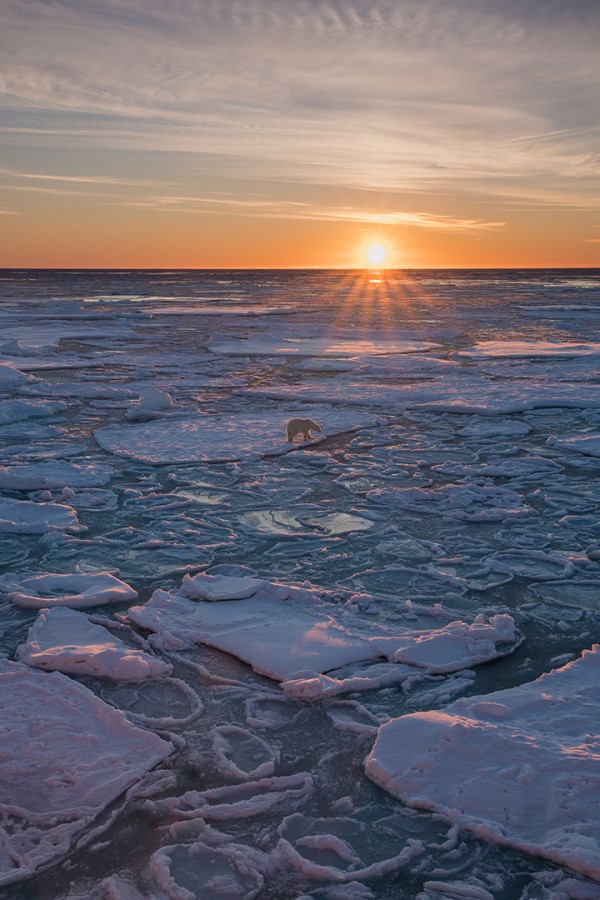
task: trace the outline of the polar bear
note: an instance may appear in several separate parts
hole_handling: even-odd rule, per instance
[[[309,418],[294,418],[289,420],[286,427],[287,439],[288,442],[293,442],[296,435],[301,434],[304,441],[312,439],[310,432],[312,430],[321,433],[321,430],[318,424]]]

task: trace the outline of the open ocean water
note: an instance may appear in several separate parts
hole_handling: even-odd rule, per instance
[[[243,898],[336,900],[477,898],[557,900],[600,897],[600,708],[597,653],[587,653],[600,638],[600,270],[286,271],[0,271],[0,897],[113,900]],[[310,443],[286,444],[285,425],[290,418],[310,418],[321,427]]]

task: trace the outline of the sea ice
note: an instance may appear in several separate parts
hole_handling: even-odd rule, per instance
[[[16,366],[0,361],[0,389],[3,391],[12,390],[20,387],[30,381],[31,377],[20,371]]]
[[[547,443],[552,446],[562,449],[595,457],[600,457],[600,434],[586,434],[584,435],[573,435],[560,437],[552,436],[548,438]]]
[[[480,342],[472,347],[457,352],[457,356],[465,356],[476,359],[519,357],[564,357],[600,354],[600,342],[577,343],[571,342],[558,342],[538,340],[514,340],[510,341],[492,340]]]
[[[207,602],[191,598],[206,591],[208,577],[201,574],[193,577],[186,576],[180,589],[172,592],[157,590],[146,605],[133,607],[128,612],[129,619],[139,626],[159,634],[158,645],[189,646],[198,643],[216,647],[250,664],[255,671],[281,682],[285,691],[300,698],[316,698],[403,681],[415,667],[435,672],[450,672],[486,661],[514,650],[516,637],[513,618],[507,615],[493,616],[488,624],[479,616],[471,626],[463,622],[454,622],[433,632],[419,632],[407,621],[404,630],[385,631],[375,623],[368,623],[348,610],[323,602],[315,589],[280,585],[254,579],[223,576],[219,584],[221,601]],[[400,663],[404,652],[411,667],[394,666],[394,671],[345,673],[339,679],[335,670],[353,663],[376,660],[384,655]],[[242,591],[240,583],[253,594],[235,602],[231,601]],[[495,646],[510,643],[509,651]]]
[[[384,825],[373,822],[367,823],[345,817],[329,818],[316,818],[294,813],[284,819],[278,830],[280,837],[277,849],[288,863],[304,875],[312,878],[343,883],[377,878],[402,869],[414,858],[423,854],[425,848],[419,840],[409,839],[395,857],[380,859],[379,848],[387,843],[383,837],[389,835]]]
[[[597,725],[600,708],[597,686],[600,675],[600,645],[595,645],[580,658],[529,683],[490,694],[459,700],[441,710],[404,715],[382,726],[366,764],[367,775],[409,806],[436,811],[483,839],[544,857],[595,879],[600,879],[600,820],[597,813],[597,799],[600,788],[600,742]]]
[[[419,353],[429,350],[441,349],[439,344],[425,341],[396,340],[387,338],[370,340],[345,338],[341,336],[306,338],[286,338],[273,334],[263,335],[255,334],[242,341],[213,336],[208,346],[212,353],[239,356],[249,356],[262,355],[271,356],[284,355],[326,357],[330,356],[340,358],[348,357],[388,355],[406,353]]]
[[[263,587],[252,596],[236,603],[229,601],[208,602],[189,600],[189,581],[182,591],[174,592],[156,591],[145,606],[132,607],[128,613],[130,619],[141,627],[163,634],[167,640],[174,637],[185,644],[204,643],[222,650],[248,663],[258,672],[279,681],[286,681],[299,676],[313,675],[359,660],[376,658],[379,653],[368,641],[342,627],[315,602],[317,598],[308,591],[294,591],[297,595],[306,597],[308,604],[288,603],[286,599],[293,593],[290,589],[264,582]],[[311,599],[316,608],[311,610]]]
[[[115,637],[105,628],[91,622],[84,613],[64,607],[41,611],[29,630],[27,642],[17,649],[18,660],[36,668],[73,674],[90,675],[120,681],[138,682],[150,678],[161,677],[171,674],[172,665],[142,651],[134,649]]]
[[[21,578],[14,575],[3,576],[0,580],[0,589],[8,593],[8,598],[18,606],[38,609],[65,606],[78,609],[110,603],[131,601],[137,597],[137,592],[124,582],[107,572],[98,573],[49,574]]]
[[[126,413],[126,418],[132,421],[145,421],[157,417],[162,413],[169,410],[173,407],[173,401],[171,396],[168,392],[160,390],[152,386],[148,386],[143,388],[139,391],[138,402],[129,408]]]
[[[438,515],[455,519],[459,521],[490,522],[528,518],[536,515],[520,494],[508,488],[489,485],[471,484],[450,484],[435,488],[423,489],[418,487],[396,488],[391,489],[377,488],[367,493],[367,499],[388,506],[405,509],[420,514]]]
[[[497,658],[502,653],[496,644],[510,644],[510,653],[515,650],[514,642],[516,637],[514,620],[509,614],[499,614],[491,617],[488,623],[484,622],[483,615],[479,614],[471,625],[461,621],[451,622],[443,628],[435,630],[418,631],[413,634],[373,639],[373,643],[391,660],[425,669],[431,674],[444,674],[456,671]]]
[[[47,489],[52,490],[61,489],[67,486],[72,487],[98,487],[107,484],[113,475],[113,469],[107,465],[89,461],[78,463],[72,463],[56,460],[50,460],[41,463],[0,466],[0,489],[30,491]]]
[[[153,465],[200,462],[223,462],[239,460],[250,457],[282,454],[293,448],[285,441],[285,422],[296,413],[290,406],[283,406],[280,411],[231,414],[217,414],[156,421],[128,426],[114,425],[96,430],[94,434],[99,445],[109,452]],[[353,431],[378,424],[376,417],[370,414],[333,408],[326,406],[309,406],[301,413],[323,424],[323,432],[313,443],[343,432]]]
[[[73,532],[84,531],[85,527],[79,524],[75,511],[72,507],[65,504],[59,504],[51,502],[36,502],[16,500],[0,496],[0,532],[8,533],[41,534],[54,531],[68,531]]]
[[[226,775],[235,780],[261,779],[273,775],[276,755],[265,741],[248,731],[235,725],[224,725],[215,727],[208,736],[212,744],[214,755],[214,761],[219,769]]]
[[[67,405],[61,401],[44,400],[0,399],[0,425],[24,421],[30,419],[42,418],[54,415],[67,409]]]
[[[203,841],[170,845],[162,848],[153,855],[150,864],[150,869],[162,896],[176,900],[193,900],[198,897],[207,900],[251,900],[258,896],[264,885],[263,876],[252,864],[258,853],[254,853],[244,844],[225,843],[223,838],[223,846],[217,847]]]
[[[68,853],[74,838],[129,787],[173,751],[171,744],[127,722],[123,714],[106,705],[85,687],[59,673],[41,673],[21,664],[0,659],[0,707],[2,711],[2,727],[0,731],[0,782],[2,825],[0,832],[0,884],[7,884],[30,877],[38,869],[62,858]]]

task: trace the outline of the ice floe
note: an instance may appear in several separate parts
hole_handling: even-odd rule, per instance
[[[19,647],[17,653],[19,660],[31,666],[49,671],[95,676],[120,681],[139,682],[147,678],[160,677],[171,674],[172,665],[141,650],[134,649],[115,637],[105,628],[90,621],[85,614],[68,608],[55,608],[41,611],[29,631],[27,641]]]
[[[260,738],[239,726],[229,725],[215,727],[209,734],[209,739],[212,744],[214,755],[214,760],[218,768],[229,777],[238,780],[261,779],[273,774],[276,759],[276,755],[269,745]]]
[[[304,356],[347,357],[388,355],[402,353],[419,353],[440,348],[440,344],[424,341],[407,341],[385,338],[370,340],[345,338],[340,336],[305,338],[285,338],[275,335],[260,335],[256,334],[244,340],[233,340],[214,335],[208,346],[212,353],[239,356],[252,356],[261,355],[272,356],[283,355]]]
[[[424,853],[424,846],[419,840],[409,839],[396,856],[381,860],[378,850],[379,844],[377,837],[380,831],[382,837],[386,826],[375,823],[366,823],[344,817],[319,819],[296,813],[285,818],[279,828],[280,839],[277,848],[288,863],[308,877],[343,883],[382,877],[403,868],[413,859]]]
[[[412,713],[383,725],[366,763],[367,775],[406,804],[440,813],[482,839],[544,857],[593,878],[600,879],[600,823],[595,802],[600,786],[600,746],[597,733],[599,709],[597,684],[600,671],[600,645],[596,645],[577,660],[521,686],[457,701],[438,711]]]
[[[79,524],[75,510],[69,505],[50,502],[42,502],[22,501],[4,497],[0,497],[0,532],[8,533],[39,534],[56,531],[66,531],[75,532],[85,530],[84,526]]]
[[[169,410],[173,407],[173,400],[171,394],[152,386],[148,386],[140,390],[137,403],[127,409],[126,418],[132,421],[145,421],[157,417],[162,413]]]
[[[600,342],[575,343],[571,342],[557,342],[538,340],[514,340],[510,341],[492,340],[481,342],[472,347],[458,351],[457,355],[482,359],[497,357],[507,358],[512,357],[564,357],[600,354]]]
[[[0,400],[0,425],[21,422],[30,419],[44,418],[52,416],[67,409],[67,405],[61,401],[43,400],[5,399],[7,400]]]
[[[486,623],[480,614],[471,625],[461,621],[452,622],[433,631],[423,632],[415,629],[407,619],[401,633],[384,631],[380,625],[359,620],[349,607],[342,616],[339,608],[322,601],[320,592],[309,588],[280,585],[248,578],[222,576],[218,581],[220,601],[207,602],[200,599],[214,583],[209,576],[200,574],[192,577],[186,575],[180,589],[172,592],[157,590],[146,605],[133,607],[128,612],[129,619],[139,626],[156,632],[162,646],[186,646],[202,643],[218,648],[250,664],[254,670],[280,682],[287,693],[304,698],[326,697],[354,689],[365,689],[401,681],[418,668],[432,673],[451,672],[493,659],[515,649],[518,638],[512,617],[508,615],[495,615]],[[389,670],[338,675],[335,671],[350,664],[376,660],[383,657],[405,665]]]
[[[129,426],[114,425],[95,430],[95,438],[103,449],[120,456],[155,465],[180,463],[234,461],[250,457],[282,454],[293,448],[285,441],[285,422],[295,414],[289,407],[276,412],[252,412],[241,415],[219,414],[157,421]],[[329,436],[352,431],[377,424],[377,418],[370,414],[337,409],[325,406],[311,406],[301,413],[325,424],[314,442],[325,440]]]
[[[427,670],[430,674],[447,673],[457,671],[496,658],[499,654],[498,644],[509,644],[512,652],[516,635],[514,619],[509,614],[501,614],[491,617],[488,623],[484,622],[483,614],[479,614],[471,625],[459,621],[450,623],[443,628],[417,632],[412,635],[395,636],[373,639],[374,644],[390,659]]]
[[[98,487],[107,484],[111,479],[113,471],[110,466],[95,462],[75,463],[53,460],[35,464],[27,464],[0,466],[0,489],[30,491],[47,489],[52,490],[61,489],[67,486],[72,487]]]
[[[562,449],[595,457],[600,457],[600,434],[586,434],[584,435],[572,435],[561,437],[553,436],[549,437],[547,443],[552,446]]]
[[[4,391],[17,389],[31,380],[31,377],[20,371],[16,366],[0,361],[0,390]]]
[[[98,573],[46,574],[23,578],[13,575],[4,575],[0,581],[0,590],[7,593],[10,600],[18,606],[37,609],[63,606],[79,609],[110,603],[129,602],[137,597],[137,591],[110,573]]]
[[[37,870],[66,856],[74,840],[102,811],[148,771],[172,752],[171,744],[129,723],[122,714],[108,706],[85,687],[58,673],[41,673],[21,664],[0,659],[0,705],[2,709],[2,728],[0,732],[2,823],[0,834],[0,884],[8,884],[30,877]]]
[[[449,484],[438,488],[427,489],[416,487],[386,489],[378,488],[367,493],[367,499],[383,505],[409,510],[419,514],[436,515],[453,518],[459,521],[485,522],[500,521],[528,518],[537,515],[520,494],[508,488],[488,485],[464,484]]]

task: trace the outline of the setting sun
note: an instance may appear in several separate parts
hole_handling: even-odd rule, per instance
[[[369,264],[376,265],[380,265],[386,260],[387,252],[386,247],[379,243],[373,243],[367,247],[365,255]]]

